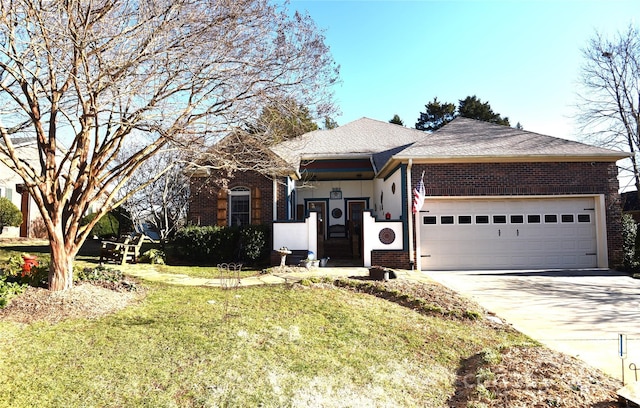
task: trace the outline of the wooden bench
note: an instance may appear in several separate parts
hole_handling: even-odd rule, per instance
[[[345,225],[338,224],[334,224],[334,225],[329,226],[328,234],[329,238],[333,238],[337,237],[344,238],[347,236],[346,229]]]
[[[140,250],[144,240],[144,234],[136,234],[133,238],[127,235],[119,238],[117,241],[102,241],[101,250],[100,263],[107,262],[117,263],[123,265],[127,263],[136,263],[140,255]]]

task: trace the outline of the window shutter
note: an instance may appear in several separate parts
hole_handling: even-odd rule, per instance
[[[222,226],[226,226],[228,217],[227,218],[228,195],[226,190],[222,189],[218,192],[217,203],[217,225]]]
[[[258,225],[262,223],[262,218],[261,211],[262,207],[261,200],[261,192],[257,187],[253,187],[251,193],[252,193],[251,198],[251,219],[252,217],[251,224]]]

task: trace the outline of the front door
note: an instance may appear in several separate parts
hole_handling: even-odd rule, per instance
[[[351,240],[352,252],[354,258],[358,258],[362,256],[361,250],[362,246],[362,218],[366,203],[358,200],[359,201],[348,201],[348,228],[350,240]]]

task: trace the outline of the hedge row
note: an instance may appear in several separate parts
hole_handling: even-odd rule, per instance
[[[249,225],[241,227],[199,226],[190,226],[180,229],[177,233],[173,242],[177,257],[192,262],[216,264],[223,262],[237,262],[252,263],[267,257],[269,253],[269,241],[270,231],[267,225]]]

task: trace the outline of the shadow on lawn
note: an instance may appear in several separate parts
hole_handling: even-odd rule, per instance
[[[1,248],[8,251],[13,251],[21,253],[27,253],[37,255],[49,255],[49,245],[34,245],[16,244],[14,245],[5,245]]]
[[[50,253],[50,248],[48,244],[43,243],[31,244],[16,242],[14,243],[5,243],[1,248],[6,251],[21,253],[27,253],[40,256],[48,256]],[[94,258],[98,261],[100,254],[101,242],[98,240],[87,240],[83,245],[78,253],[79,256],[85,257]]]

